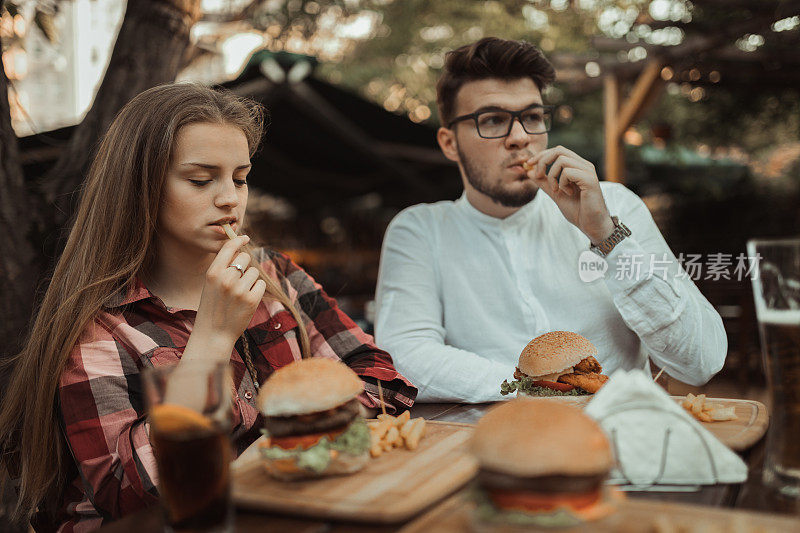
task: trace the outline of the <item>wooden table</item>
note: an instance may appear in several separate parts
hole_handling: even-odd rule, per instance
[[[741,484],[705,486],[694,492],[627,492],[630,498],[705,505],[716,507],[730,507],[765,512],[800,514],[800,500],[786,498],[764,486],[761,482],[765,438],[742,455],[749,468],[748,480]],[[237,509],[236,532],[248,532],[278,531],[290,533],[372,533],[397,532],[406,524],[386,526],[312,520],[269,513],[258,513]],[[492,404],[417,404],[411,410],[411,416],[435,420],[468,423],[476,423]],[[143,533],[162,530],[161,514],[158,509],[152,508],[127,517],[101,528],[102,533]],[[433,507],[439,502],[431,502]]]

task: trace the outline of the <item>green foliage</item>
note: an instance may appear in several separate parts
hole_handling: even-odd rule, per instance
[[[447,51],[485,36],[494,35],[512,39],[522,39],[538,44],[552,60],[567,53],[577,55],[585,60],[630,61],[624,57],[618,60],[616,51],[599,52],[593,44],[596,37],[622,38],[632,45],[659,43],[655,23],[663,21],[685,39],[690,36],[677,28],[689,22],[709,31],[747,19],[751,8],[761,8],[759,3],[737,3],[735,10],[725,6],[695,6],[683,0],[659,3],[663,13],[651,8],[651,0],[590,0],[578,2],[563,0],[504,0],[463,2],[458,0],[440,0],[433,2],[422,0],[370,2],[368,7],[380,13],[381,21],[374,37],[359,43],[340,63],[322,65],[319,72],[333,81],[347,86],[394,112],[406,114],[413,120],[436,124],[435,86]],[[769,88],[755,83],[747,87],[705,85],[705,97],[696,102],[689,101],[682,87],[672,84],[671,94],[663,94],[657,105],[637,127],[649,142],[649,128],[656,123],[669,123],[675,140],[692,149],[700,143],[710,146],[736,146],[751,154],[758,154],[779,143],[800,140],[800,97],[797,90]],[[600,83],[591,94],[569,95],[571,88],[559,83],[545,96],[550,103],[568,105],[572,113],[571,122],[558,126],[551,136],[551,143],[570,146],[596,160],[602,154],[603,106]],[[770,53],[772,45],[769,40],[760,51]],[[366,7],[365,1],[352,3]]]
[[[447,51],[486,36],[501,36],[505,38],[525,40],[539,44],[545,49],[552,49],[557,41],[561,50],[580,51],[587,50],[593,24],[575,11],[557,14],[558,23],[554,24],[546,14],[527,1],[513,0],[479,2],[407,0],[390,2],[381,9],[382,23],[376,37],[361,43],[340,64],[324,66],[321,72],[329,77],[341,75],[341,82],[393,112],[408,113],[411,120],[435,122],[435,86]]]
[[[792,88],[755,91],[746,87],[740,90],[728,89],[709,89],[707,98],[699,102],[691,102],[679,95],[664,94],[657,105],[638,127],[644,131],[659,123],[669,123],[673,130],[673,137],[687,146],[702,143],[711,147],[738,146],[753,155],[757,156],[780,144],[800,140],[800,91]]]

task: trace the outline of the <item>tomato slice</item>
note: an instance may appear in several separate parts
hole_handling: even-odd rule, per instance
[[[273,437],[269,440],[271,444],[287,450],[293,449],[299,446],[303,449],[309,449],[318,443],[323,437],[327,436],[331,441],[344,432],[346,428],[342,428],[335,431],[283,437]]]
[[[539,380],[541,381],[533,381],[534,386],[544,387],[563,392],[568,392],[576,388],[572,385],[570,385],[565,383],[550,381]]]
[[[503,509],[516,509],[526,511],[551,511],[560,508],[566,508],[580,510],[588,507],[600,501],[600,491],[596,490],[585,493],[554,493],[550,494],[526,492],[493,490],[487,494],[496,507]]]

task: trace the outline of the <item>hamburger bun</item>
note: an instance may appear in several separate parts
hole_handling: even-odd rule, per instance
[[[470,449],[483,469],[519,477],[533,477],[558,475],[585,476],[608,473],[614,463],[609,442],[599,425],[579,408],[556,401],[521,397],[492,408],[478,423],[470,442]]]
[[[276,370],[264,384],[259,392],[258,405],[262,412],[269,417],[281,417],[311,413],[332,409],[345,403],[357,396],[363,391],[363,383],[356,373],[341,361],[319,357],[298,360]]]
[[[539,336],[532,340],[520,353],[518,369],[530,377],[544,376],[564,371],[577,364],[582,360],[588,357],[597,355],[597,349],[588,339],[576,333],[567,331],[552,331]]]

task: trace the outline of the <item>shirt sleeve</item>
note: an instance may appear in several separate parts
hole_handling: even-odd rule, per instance
[[[417,394],[417,388],[397,370],[390,355],[376,346],[372,337],[364,332],[338,305],[310,275],[283,254],[271,252],[277,269],[290,285],[290,296],[299,309],[308,333],[313,356],[339,359],[349,366],[364,381],[365,391],[359,398],[364,405],[371,408],[381,408],[380,395],[382,394],[387,412],[398,413],[412,406]],[[378,382],[382,388],[379,393]]]
[[[648,350],[652,360],[672,376],[686,383],[697,386],[705,383],[723,367],[727,350],[727,337],[720,315],[701,293],[680,265],[661,234],[644,202],[635,194],[621,185],[615,184],[606,196],[610,201],[609,208],[633,233],[617,245],[606,258],[609,267],[605,282],[613,297],[614,303],[628,327],[636,333]]]
[[[135,359],[123,343],[117,342],[109,326],[97,320],[88,325],[70,355],[60,379],[58,395],[66,440],[75,462],[83,484],[83,490],[97,511],[105,518],[115,519],[158,502],[156,466],[149,438],[149,425],[146,421],[140,375]]]
[[[515,366],[494,361],[472,352],[447,345],[436,262],[433,252],[437,247],[432,237],[436,232],[430,230],[420,214],[410,209],[400,213],[390,224],[384,237],[376,298],[377,309],[376,338],[379,345],[393,354],[399,370],[409,377],[420,389],[419,400],[433,402],[439,401],[480,403],[505,399],[500,393],[499,383],[513,375]]]

